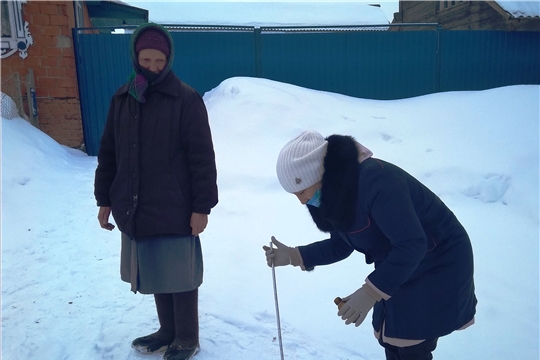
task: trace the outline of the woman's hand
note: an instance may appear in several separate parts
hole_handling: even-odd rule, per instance
[[[99,206],[98,219],[99,223],[101,227],[102,228],[111,231],[115,228],[115,226],[109,222],[109,218],[111,211],[111,207],[104,206],[100,207]]]
[[[190,221],[190,225],[192,230],[192,234],[193,236],[197,236],[204,231],[208,223],[208,215],[206,214],[196,213],[192,213],[192,215]]]
[[[274,266],[284,266],[292,264],[294,266],[300,266],[302,262],[300,253],[298,249],[290,247],[280,242],[273,236],[271,238],[272,243],[276,246],[276,248],[272,248],[268,246],[263,246],[263,251],[264,249],[268,266],[272,267],[272,262]]]
[[[338,315],[344,320],[346,325],[354,323],[357,328],[365,319],[370,310],[371,310],[377,301],[381,300],[381,296],[372,288],[368,284],[364,284],[363,286],[352,294],[342,299],[342,302],[338,305],[339,307]]]

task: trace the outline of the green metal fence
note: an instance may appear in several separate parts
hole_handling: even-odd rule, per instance
[[[173,70],[179,77],[202,94],[216,87],[225,79],[236,76],[261,77],[314,89],[328,91],[361,98],[387,100],[411,97],[444,91],[479,90],[517,84],[540,84],[540,32],[466,31],[445,31],[436,26],[426,31],[366,31],[360,27],[350,28],[298,28],[198,27],[169,25],[176,49]],[[97,155],[110,99],[115,90],[125,82],[132,69],[129,54],[130,34],[105,34],[87,29],[73,29],[85,142],[88,155]]]

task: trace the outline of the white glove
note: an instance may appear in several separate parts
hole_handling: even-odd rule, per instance
[[[264,249],[268,266],[272,267],[272,261],[275,266],[283,266],[292,264],[294,266],[300,266],[302,262],[300,253],[298,249],[296,248],[289,247],[284,244],[280,243],[273,235],[271,238],[272,243],[277,247],[275,248],[271,248],[267,246],[263,246],[263,251]]]
[[[377,301],[381,300],[382,296],[375,291],[371,286],[364,284],[363,286],[352,294],[342,299],[342,304],[339,308],[338,315],[344,320],[346,325],[354,323],[357,328],[365,319],[367,315]]]

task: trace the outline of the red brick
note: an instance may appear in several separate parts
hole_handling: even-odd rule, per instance
[[[65,69],[63,68],[54,68],[50,67],[52,68],[47,68],[47,76],[50,77],[64,78],[65,76]]]
[[[62,49],[58,48],[48,47],[49,48],[45,48],[45,56],[55,58],[62,57]]]
[[[55,67],[62,66],[62,59],[60,58],[48,57],[44,57],[41,62],[43,67]]]
[[[50,89],[53,88],[57,88],[57,78],[53,78],[44,77],[36,79],[36,87],[41,88],[46,88]]]
[[[44,27],[41,27],[41,34],[45,36],[57,36],[62,35],[62,30],[60,26],[48,26]]]
[[[65,112],[65,110],[60,108],[52,109],[49,108],[47,112],[47,115],[52,117],[53,118],[58,118],[63,116]]]
[[[68,59],[69,60],[74,62],[75,56],[73,47],[69,47],[71,48],[63,48],[63,54],[64,58]]]
[[[36,67],[40,67],[41,65],[41,58],[38,56],[33,56],[33,54],[29,54],[29,56],[25,59],[24,64],[27,67],[31,68]]]
[[[44,4],[40,4],[39,9],[39,10],[41,14],[56,15],[58,14],[58,6],[45,3]]]
[[[63,77],[64,78],[58,78],[58,87],[63,88],[75,88],[77,85],[75,79],[71,78],[67,78]]]
[[[67,113],[71,114],[75,118],[80,115],[80,110],[79,106],[72,106],[75,104],[65,104]],[[76,123],[73,123],[73,125],[76,125]]]
[[[50,27],[46,26],[32,26],[30,23],[29,26],[29,31],[34,39],[35,40],[39,40],[41,36],[43,36],[45,29],[47,29]]]
[[[72,34],[71,27],[67,25],[63,26],[59,26],[61,33],[62,36],[66,36],[71,38],[72,36]]]
[[[19,73],[19,78],[20,78],[22,82],[26,82],[26,74],[28,73],[28,69],[27,68],[23,66],[19,67],[20,66],[16,66],[13,68],[13,72]],[[23,85],[22,87],[22,91],[26,91],[26,86]]]
[[[73,14],[73,6],[69,6],[70,5],[72,5],[71,2],[64,2],[66,1],[62,2],[58,5],[58,14],[61,15],[68,16],[68,14]],[[68,9],[68,6],[71,8],[72,9]],[[72,11],[69,11],[70,10]]]
[[[74,58],[67,57],[63,57],[65,58],[60,59],[60,66],[68,67],[71,68],[75,68],[75,62]]]
[[[52,47],[56,47],[57,43],[57,40],[55,36],[42,36],[40,40],[40,41],[39,45],[45,48]]]
[[[75,98],[77,99],[79,98],[78,87],[74,87],[72,88],[66,88],[67,90],[67,97],[71,98]]]
[[[31,16],[31,20],[28,22],[34,26],[47,26],[51,24],[51,23],[49,15],[35,14]]]
[[[60,97],[62,98],[67,96],[67,93],[66,88],[50,88],[48,92],[50,97]]]
[[[47,97],[48,95],[48,89],[46,88],[42,88],[37,86],[37,83],[36,85],[36,96],[39,97]],[[39,108],[39,103],[38,106]]]
[[[50,127],[50,125],[59,124],[61,123],[61,119],[59,117],[55,117],[51,115],[48,111],[45,111],[41,110],[40,113],[41,113],[40,118],[40,123],[44,124],[45,125],[49,125],[49,129],[52,129],[48,131],[50,131],[54,128],[55,132],[58,127],[59,126]]]
[[[35,14],[40,12],[39,7],[39,2],[37,1],[27,1],[27,3],[22,7],[25,17],[31,14]]]
[[[33,68],[34,72],[34,75],[35,79],[39,78],[43,78],[47,77],[47,70],[48,68],[40,66],[38,67]]]
[[[68,17],[63,15],[50,15],[50,24],[56,26],[68,26],[69,24]]]
[[[77,76],[76,69],[72,68],[64,68],[66,78],[67,77],[76,78]]]
[[[58,136],[64,139],[67,139],[72,137],[72,133],[70,131],[63,128],[65,123],[65,121],[62,121],[62,129],[56,132]],[[66,119],[61,119],[64,120]]]
[[[28,50],[28,55],[29,55],[25,60],[26,62],[29,58],[34,57],[39,57],[44,55],[44,47],[42,46],[36,46],[36,40],[34,40],[34,45],[30,46]]]
[[[46,105],[47,109],[48,112],[52,110],[61,108],[58,102],[52,102],[48,101]]]

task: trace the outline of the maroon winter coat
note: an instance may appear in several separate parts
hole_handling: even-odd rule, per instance
[[[207,214],[218,203],[217,194],[215,157],[206,108],[200,95],[170,71],[166,78],[145,94],[146,102],[142,104],[129,94],[129,84],[124,85],[113,95],[99,151],[95,180],[95,195],[98,206],[110,206],[116,223],[121,231],[131,236],[141,237],[170,234],[191,235],[190,219],[193,212]]]

